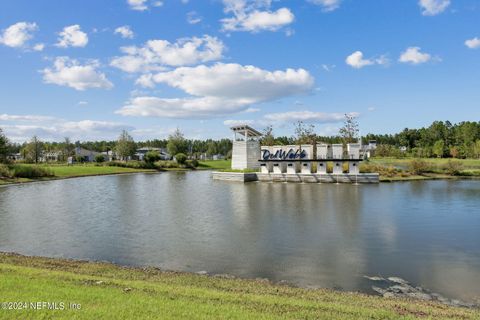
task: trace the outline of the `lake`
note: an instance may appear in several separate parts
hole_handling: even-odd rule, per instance
[[[333,288],[352,291],[371,292],[372,283],[363,276],[400,277],[434,292],[466,301],[478,301],[480,294],[480,181],[424,181],[373,185],[269,183],[232,183],[212,180],[210,171],[123,175],[82,178],[0,187],[0,250],[31,255],[109,261],[125,265],[156,266],[164,269],[232,275],[249,278],[267,278],[273,281],[284,280],[300,286]]]

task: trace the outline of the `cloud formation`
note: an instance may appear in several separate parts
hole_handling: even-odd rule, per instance
[[[276,31],[292,23],[295,18],[290,9],[284,7],[274,11],[270,10],[272,0],[223,0],[224,6],[224,12],[228,14],[232,14],[232,16],[221,20],[223,31],[246,31],[250,32],[271,31]]]
[[[75,89],[81,91],[91,88],[111,89],[113,85],[107,78],[105,74],[98,71],[99,63],[97,60],[90,61],[82,65],[77,60],[66,57],[57,57],[54,62],[53,67],[41,70],[43,77],[44,83],[54,84],[62,86],[67,86]]]
[[[152,75],[146,75],[140,78],[140,82],[145,82],[152,86],[158,82],[183,91],[191,97],[170,99],[153,97],[136,97],[116,113],[124,115],[137,116],[148,116],[174,118],[193,118],[225,115],[247,110],[250,105],[258,103],[277,100],[284,97],[306,93],[313,87],[314,79],[305,69],[288,69],[284,71],[268,71],[252,66],[244,66],[237,64],[228,64],[218,63],[212,66],[182,67],[169,72],[163,72]],[[148,76],[148,80],[141,80]]]
[[[465,45],[469,48],[471,49],[475,49],[480,48],[480,38],[476,37],[475,38],[469,39],[465,41]]]
[[[360,51],[356,51],[350,55],[346,58],[345,62],[352,67],[358,69],[368,66],[377,64],[378,65],[386,65],[390,62],[389,61],[384,55],[374,59],[365,59],[363,53]]]
[[[422,53],[420,47],[409,47],[400,55],[399,62],[413,64],[415,65],[425,63],[431,60],[432,58],[431,54],[426,53]]]
[[[24,47],[29,40],[33,38],[33,33],[39,29],[36,23],[24,22],[19,22],[12,25],[5,29],[0,35],[0,44],[10,47],[15,48],[20,48]]]
[[[307,1],[316,5],[322,6],[324,12],[329,12],[333,11],[339,8],[341,0],[309,0]]]
[[[63,139],[67,136],[74,140],[115,139],[122,130],[131,130],[135,129],[131,126],[115,122],[90,120],[70,121],[63,119],[48,116],[38,115],[21,115],[1,114],[0,121],[7,122],[1,125],[9,139],[16,142],[23,142],[28,140],[35,135],[41,139],[58,141]]]
[[[86,33],[82,31],[79,25],[73,25],[65,27],[59,34],[59,37],[56,46],[63,48],[74,47],[85,47],[88,43],[88,37]]]
[[[221,58],[225,49],[223,42],[215,37],[205,35],[202,37],[182,38],[173,43],[166,40],[149,40],[141,47],[132,46],[126,47],[122,47],[121,50],[126,55],[113,58],[110,65],[129,73],[147,72],[163,70],[165,66],[179,66],[192,65],[205,62],[217,60]]]
[[[129,39],[133,39],[134,37],[134,33],[128,25],[124,25],[124,26],[119,27],[114,30],[114,34],[118,34],[123,38]]]
[[[263,117],[267,120],[275,122],[294,122],[298,121],[320,123],[332,123],[344,121],[345,117],[345,113],[328,113],[308,111],[288,111],[290,112],[274,113],[267,114]],[[359,116],[359,113],[353,112],[348,114],[357,117]]]
[[[450,4],[450,0],[419,0],[419,6],[421,7],[422,11],[422,15],[427,16],[433,16],[441,13],[446,10],[446,9]]]

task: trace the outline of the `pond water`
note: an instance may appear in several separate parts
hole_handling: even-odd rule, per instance
[[[125,265],[156,266],[164,269],[225,274],[251,278],[267,278],[273,281],[283,280],[302,286],[324,287],[356,291],[371,292],[372,283],[363,276],[399,277],[443,295],[468,301],[478,301],[480,294],[480,181],[429,181],[373,185],[268,183],[251,183],[247,184],[213,181],[209,172],[166,173],[92,177],[0,187],[0,250],[30,255],[109,261]]]

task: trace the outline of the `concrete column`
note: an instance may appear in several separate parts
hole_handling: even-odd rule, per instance
[[[286,165],[286,173],[289,174],[297,174],[299,170],[298,169],[298,163],[294,162],[288,162]]]
[[[317,165],[317,173],[320,174],[327,174],[327,162],[318,162]]]
[[[359,162],[356,161],[352,162],[354,161],[350,162],[349,163],[349,173],[352,174],[358,174],[360,173],[359,166]]]
[[[343,174],[343,162],[341,161],[334,161],[333,166],[333,174]]]
[[[304,174],[310,174],[312,173],[311,162],[302,162],[301,165],[301,173]]]

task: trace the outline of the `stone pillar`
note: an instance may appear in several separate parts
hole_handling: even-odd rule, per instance
[[[260,167],[259,158],[260,160],[260,146],[259,141],[246,139],[245,141],[233,141],[232,160],[232,169],[242,170],[247,169],[256,169]]]

